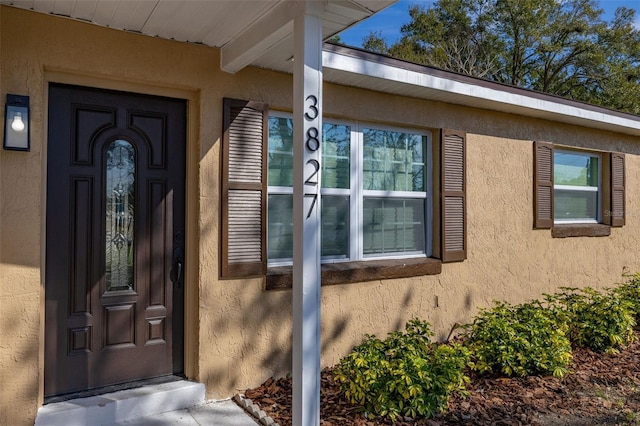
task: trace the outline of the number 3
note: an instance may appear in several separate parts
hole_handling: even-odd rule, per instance
[[[305,98],[305,102],[311,100],[312,104],[308,106],[311,111],[313,115],[309,114],[309,112],[305,113],[305,117],[309,120],[313,120],[318,117],[319,113],[319,111],[317,107],[318,102],[317,98],[313,95],[310,95]]]

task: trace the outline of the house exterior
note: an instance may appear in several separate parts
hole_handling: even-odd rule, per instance
[[[0,150],[0,424],[33,424],[38,409],[52,396],[143,378],[176,373],[205,384],[209,398],[226,397],[291,371],[293,221],[292,217],[294,92],[290,19],[277,20],[289,2],[211,2],[210,10],[192,10],[193,16],[209,12],[213,27],[185,15],[186,3],[154,2],[155,12],[137,1],[105,11],[101,2],[60,3],[69,9],[55,10],[54,2],[2,1],[0,7],[0,94],[29,95],[30,151]],[[321,104],[306,103],[310,115],[322,113],[322,129],[307,134],[306,147],[322,146],[322,157],[309,168],[318,175],[322,265],[321,364],[331,367],[367,334],[386,335],[416,316],[431,322],[439,338],[445,338],[455,323],[463,323],[494,300],[525,301],[564,286],[607,287],[622,279],[621,273],[640,271],[637,249],[640,245],[640,117],[412,64],[350,48],[325,43],[322,53],[323,77]],[[327,37],[390,4],[386,2],[327,2],[322,13]],[[226,39],[194,43],[166,30],[188,18],[201,34],[225,33]],[[132,25],[143,17],[157,26],[133,32],[114,24],[125,21]]]

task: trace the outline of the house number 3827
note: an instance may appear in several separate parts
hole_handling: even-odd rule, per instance
[[[320,169],[320,162],[316,159],[309,159],[306,163],[307,165],[311,165],[311,172],[307,175],[308,168],[305,166],[305,172],[306,178],[304,184],[315,186],[315,192],[307,192],[305,188],[304,198],[312,197],[312,202],[307,213],[306,218],[309,218],[317,204],[319,188],[318,187],[318,173]],[[305,139],[305,145],[307,152],[313,154],[320,148],[320,134],[317,127],[309,127],[306,132]],[[317,97],[313,95],[309,95],[304,99],[308,105],[307,110],[304,115],[307,121],[312,121],[317,119],[319,114],[318,101]]]

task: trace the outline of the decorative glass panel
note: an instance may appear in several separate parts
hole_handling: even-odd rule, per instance
[[[122,140],[115,140],[109,147],[106,154],[106,246],[105,252],[106,278],[106,291],[130,290],[134,288],[134,195],[135,173],[135,150],[129,142]]]
[[[410,252],[423,253],[425,249],[425,229],[424,225],[425,211],[425,199],[374,198],[365,198],[363,209],[363,254],[367,255],[400,252]]]
[[[363,171],[363,189],[368,190],[403,191],[425,191],[425,173],[424,150],[426,146],[426,136],[392,131],[372,129],[363,129],[364,156]]]

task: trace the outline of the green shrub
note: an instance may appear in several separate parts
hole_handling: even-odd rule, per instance
[[[619,285],[615,288],[610,291],[627,303],[629,309],[632,313],[636,322],[637,323],[640,318],[640,273],[636,273],[631,275],[626,275],[627,281]]]
[[[634,309],[632,303],[613,292],[602,294],[591,288],[587,287],[582,289],[570,288],[562,288],[563,292],[551,296],[547,296],[547,300],[559,321],[564,322],[569,330],[568,335],[572,343],[578,347],[584,347],[607,353],[618,353],[620,349],[634,340],[633,329],[636,323],[634,317]]]
[[[469,361],[469,354],[466,348],[458,344],[437,344],[430,341],[432,334],[429,323],[416,320],[408,321],[404,333],[398,332],[390,333],[385,341],[372,336],[367,336],[362,343],[354,348],[352,352],[341,360],[334,371],[336,380],[341,384],[341,390],[349,402],[363,406],[365,411],[378,416],[387,416],[394,422],[399,416],[422,417],[429,417],[446,410],[449,398],[454,392],[465,394],[465,386],[469,379],[464,373],[464,369]]]
[[[561,324],[556,321],[553,315],[538,302],[532,302],[515,306],[497,302],[492,309],[482,309],[471,325],[467,326],[464,335],[472,356],[472,369],[482,373],[497,373],[509,376],[523,376],[535,374],[552,374],[556,376],[562,376],[568,372],[567,367],[572,358],[570,343]]]

